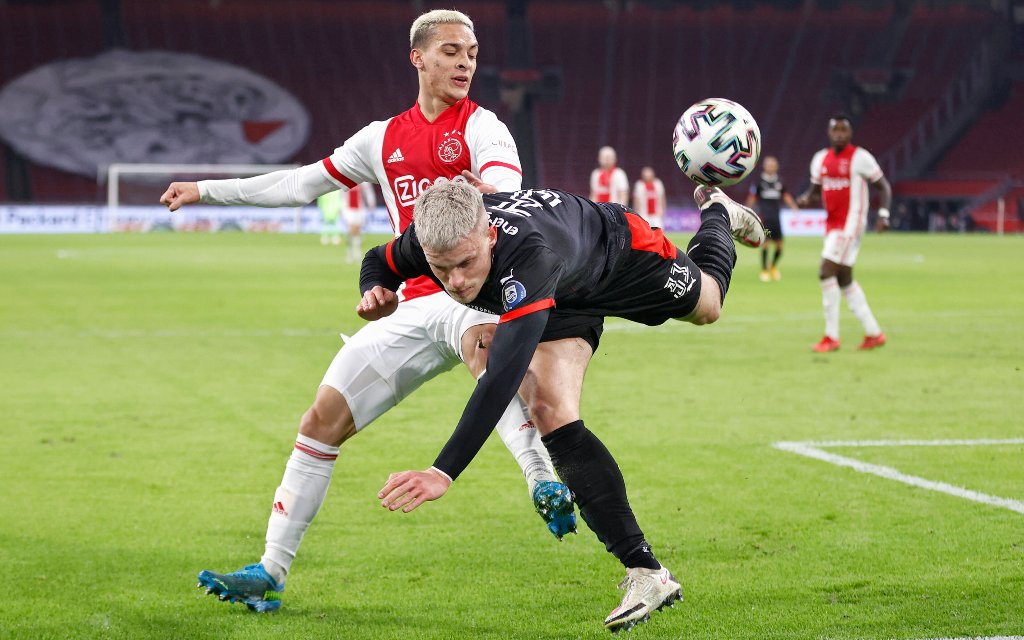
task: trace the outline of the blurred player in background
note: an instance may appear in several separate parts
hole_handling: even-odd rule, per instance
[[[394,117],[367,125],[319,163],[251,178],[171,184],[160,200],[173,211],[186,204],[243,204],[272,207],[301,206],[330,191],[354,189],[361,181],[379,184],[397,235],[412,222],[414,202],[419,193],[437,183],[459,180],[488,191],[520,189],[522,176],[517,148],[506,126],[492,113],[467,99],[477,62],[478,45],[470,18],[456,11],[437,10],[422,15],[413,23],[410,35],[410,61],[418,72],[419,94],[413,108]],[[223,600],[240,601],[256,612],[279,609],[286,577],[302,538],[324,500],[341,444],[434,376],[453,367],[462,359],[477,378],[487,365],[487,349],[498,316],[460,306],[428,278],[414,278],[403,284],[403,301],[389,318],[363,326],[338,352],[318,388],[315,401],[301,419],[298,437],[273,501],[262,561],[226,575],[203,570],[199,584]],[[522,469],[537,509],[557,538],[576,529],[570,491],[554,477],[551,461],[518,397],[505,407],[496,429]]]
[[[769,266],[768,257],[768,242],[763,245],[761,251],[762,270],[760,276],[762,282],[781,279],[778,264],[782,254],[783,244],[783,234],[780,215],[781,202],[785,202],[790,209],[797,211],[798,207],[793,197],[784,186],[778,173],[779,166],[776,158],[768,155],[763,161],[761,175],[757,182],[751,185],[746,204],[750,207],[756,207],[768,231],[768,240],[774,244],[774,253]]]
[[[637,213],[653,228],[663,228],[666,203],[665,190],[662,181],[656,177],[653,168],[648,166],[641,169],[641,179],[635,183],[633,193],[633,210]]]
[[[699,187],[693,196],[701,211],[701,224],[684,253],[622,204],[593,202],[559,190],[533,190],[483,195],[469,186],[451,183],[433,187],[417,200],[415,221],[402,235],[366,254],[359,279],[363,298],[357,310],[368,321],[389,316],[398,306],[395,291],[405,274],[428,275],[461,303],[503,314],[493,339],[486,373],[481,376],[452,435],[429,469],[392,474],[379,495],[383,506],[408,512],[443,495],[484,444],[503,407],[520,387],[527,398],[557,471],[573,492],[586,523],[626,569],[622,603],[605,618],[605,626],[613,631],[628,629],[681,597],[680,583],[654,556],[629,505],[624,478],[612,455],[581,420],[580,399],[585,372],[599,341],[605,316],[614,316],[653,326],[675,319],[702,325],[718,320],[736,259],[734,240],[755,248],[764,241],[764,230],[755,212],[731,200],[717,188]]]
[[[320,243],[325,246],[329,244],[340,245],[340,230],[338,224],[338,220],[341,214],[343,195],[340,190],[334,190],[319,196],[316,200],[317,206],[321,214],[321,224]]]
[[[803,208],[820,199],[827,213],[826,232],[819,275],[822,291],[825,322],[825,336],[812,349],[820,354],[840,349],[839,316],[839,298],[841,292],[851,310],[863,326],[866,335],[858,349],[869,350],[885,345],[886,338],[872,312],[863,291],[853,276],[853,268],[866,227],[869,202],[869,184],[879,188],[878,230],[888,228],[891,188],[876,160],[867,150],[852,144],[852,125],[848,116],[840,114],[832,117],[828,125],[829,147],[816,153],[810,164],[811,187],[796,200]]]
[[[361,233],[369,211],[376,207],[376,197],[375,190],[372,184],[368,182],[361,182],[356,189],[349,189],[342,199],[342,216],[346,224],[348,236],[347,263],[354,263],[361,260],[363,256]]]
[[[617,153],[611,146],[604,146],[599,150],[598,161],[599,166],[592,171],[590,181],[590,200],[597,202],[616,202],[625,206],[629,206],[629,188],[628,179],[624,171],[617,167]]]

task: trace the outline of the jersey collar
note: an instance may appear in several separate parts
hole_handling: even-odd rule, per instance
[[[414,119],[417,123],[427,125],[438,125],[455,119],[461,111],[463,107],[468,101],[468,96],[453,104],[440,113],[435,121],[431,122],[424,116],[417,101],[411,110]]]

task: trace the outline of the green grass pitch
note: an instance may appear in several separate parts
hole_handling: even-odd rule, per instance
[[[325,506],[305,538],[278,614],[260,616],[200,594],[194,579],[200,569],[233,570],[258,559],[270,508],[298,423],[344,333],[356,332],[357,269],[311,236],[155,234],[0,238],[0,474],[2,478],[0,638],[605,638],[601,620],[618,602],[622,569],[588,530],[557,544],[534,513],[518,469],[495,436],[445,498],[406,515],[385,512],[374,497],[389,472],[429,466],[459,415],[472,383],[463,369],[440,376],[343,447]],[[860,327],[843,306],[843,349],[825,357],[809,351],[823,331],[816,273],[821,239],[788,240],[780,283],[758,283],[759,255],[743,248],[721,321],[708,328],[675,323],[649,329],[611,318],[584,385],[583,417],[619,459],[639,521],[660,559],[684,581],[685,602],[631,632],[634,638],[887,640],[1024,634],[1024,514],[894,482],[772,448],[774,441],[1024,438],[1024,237],[889,235],[867,237],[856,273],[891,343],[879,351],[859,354]],[[1024,501],[1024,445],[848,449],[840,454],[1001,497]]]

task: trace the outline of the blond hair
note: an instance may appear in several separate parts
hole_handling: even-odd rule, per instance
[[[440,24],[461,24],[468,27],[470,31],[474,31],[473,21],[465,14],[456,10],[445,10],[439,9],[427,12],[419,16],[413,23],[410,30],[410,49],[418,49],[424,46],[433,35],[435,27]]]
[[[414,220],[417,236],[422,246],[430,251],[445,252],[456,247],[463,238],[488,225],[488,218],[481,193],[474,187],[466,183],[449,181],[436,184],[425,190],[417,199],[414,205]]]

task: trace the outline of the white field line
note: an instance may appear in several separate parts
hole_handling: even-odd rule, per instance
[[[924,639],[925,640],[1024,640],[1024,636],[1018,636],[986,636],[968,637],[948,638]]]
[[[777,449],[820,460],[839,466],[851,468],[858,472],[871,474],[920,488],[943,493],[957,497],[1010,510],[1024,515],[1024,502],[990,495],[941,482],[934,481],[903,473],[894,468],[865,462],[825,451],[818,447],[827,446],[887,446],[878,444],[863,444],[857,441],[835,441],[840,444],[805,442],[776,442],[772,446]],[[988,444],[1024,444],[1024,439],[1011,439],[1009,440],[918,441],[926,444],[921,446],[939,446],[943,443],[947,445],[959,443],[963,446],[982,446]],[[863,441],[867,443],[877,443],[885,441]],[[914,441],[892,441],[896,442],[916,442]],[[892,445],[896,446],[913,446],[911,445]]]
[[[845,440],[823,441],[804,441],[796,443],[818,448],[831,447],[887,447],[910,446],[975,446],[1024,444],[1024,438],[1010,438],[1008,439],[960,439],[938,440],[911,440],[907,439],[895,440],[869,440],[849,441]]]

